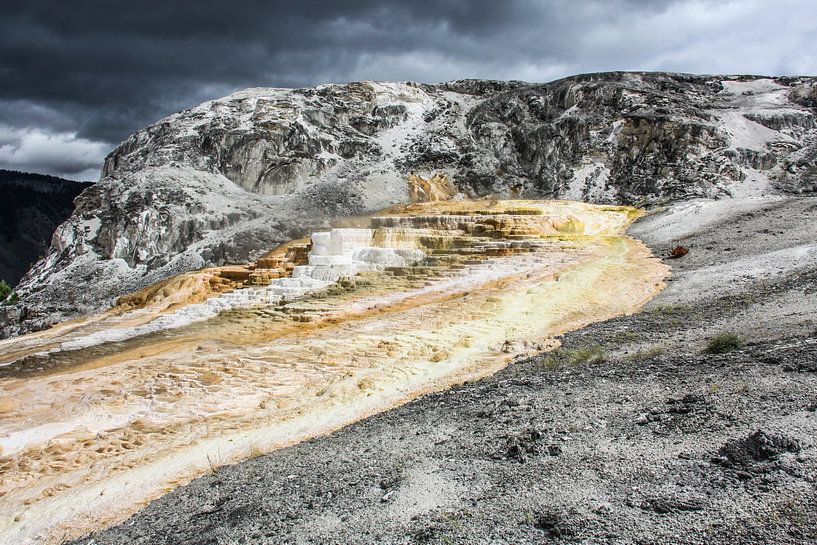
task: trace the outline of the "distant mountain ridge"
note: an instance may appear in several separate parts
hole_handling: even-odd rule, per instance
[[[83,190],[93,184],[89,182],[77,182],[53,176],[0,169],[0,278],[12,286],[17,284],[35,261],[47,254],[51,241],[52,234],[59,225],[69,218],[74,209],[73,201]]]

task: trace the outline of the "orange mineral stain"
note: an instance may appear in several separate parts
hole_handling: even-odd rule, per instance
[[[337,228],[284,246],[245,266],[203,270],[178,276],[121,299],[113,310],[0,344],[0,544],[55,543],[119,521],[159,495],[220,465],[234,462],[328,432],[426,393],[492,374],[518,356],[556,346],[555,336],[592,322],[635,311],[660,290],[669,271],[643,244],[623,234],[637,210],[562,201],[448,201],[399,206],[371,217],[367,227]]]

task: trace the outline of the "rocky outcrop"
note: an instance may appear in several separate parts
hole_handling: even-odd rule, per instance
[[[255,258],[277,243],[329,225],[332,218],[363,214],[428,194],[421,181],[446,180],[445,190],[430,193],[455,197],[557,197],[601,203],[654,204],[676,199],[757,195],[778,192],[809,192],[817,190],[817,152],[813,79],[705,76],[654,73],[608,73],[579,76],[541,85],[516,82],[460,81],[434,85],[366,82],[301,89],[249,89],[170,116],[130,137],[107,157],[100,183],[81,195],[74,215],[56,231],[49,254],[21,281],[20,290],[29,318],[22,330],[31,329],[71,314],[107,306],[118,296],[185,270]]]

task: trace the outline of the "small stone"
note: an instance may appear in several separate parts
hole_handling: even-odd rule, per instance
[[[604,514],[611,513],[613,510],[612,504],[608,502],[603,502],[593,507],[592,511],[597,514]]]

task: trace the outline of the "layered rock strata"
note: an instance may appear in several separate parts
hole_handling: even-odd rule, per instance
[[[118,297],[184,271],[251,260],[276,243],[303,236],[339,217],[364,214],[398,203],[449,198],[498,197],[567,198],[591,202],[652,204],[686,198],[766,195],[783,192],[813,192],[817,186],[814,79],[636,73],[609,73],[578,76],[546,84],[511,82],[459,81],[436,85],[372,82],[326,85],[310,89],[250,89],[174,114],[133,135],[108,156],[100,183],[82,193],[73,216],[56,231],[48,256],[31,269],[20,285],[22,304],[15,310],[24,323],[5,327],[3,335],[39,328],[73,314],[108,307]]]

